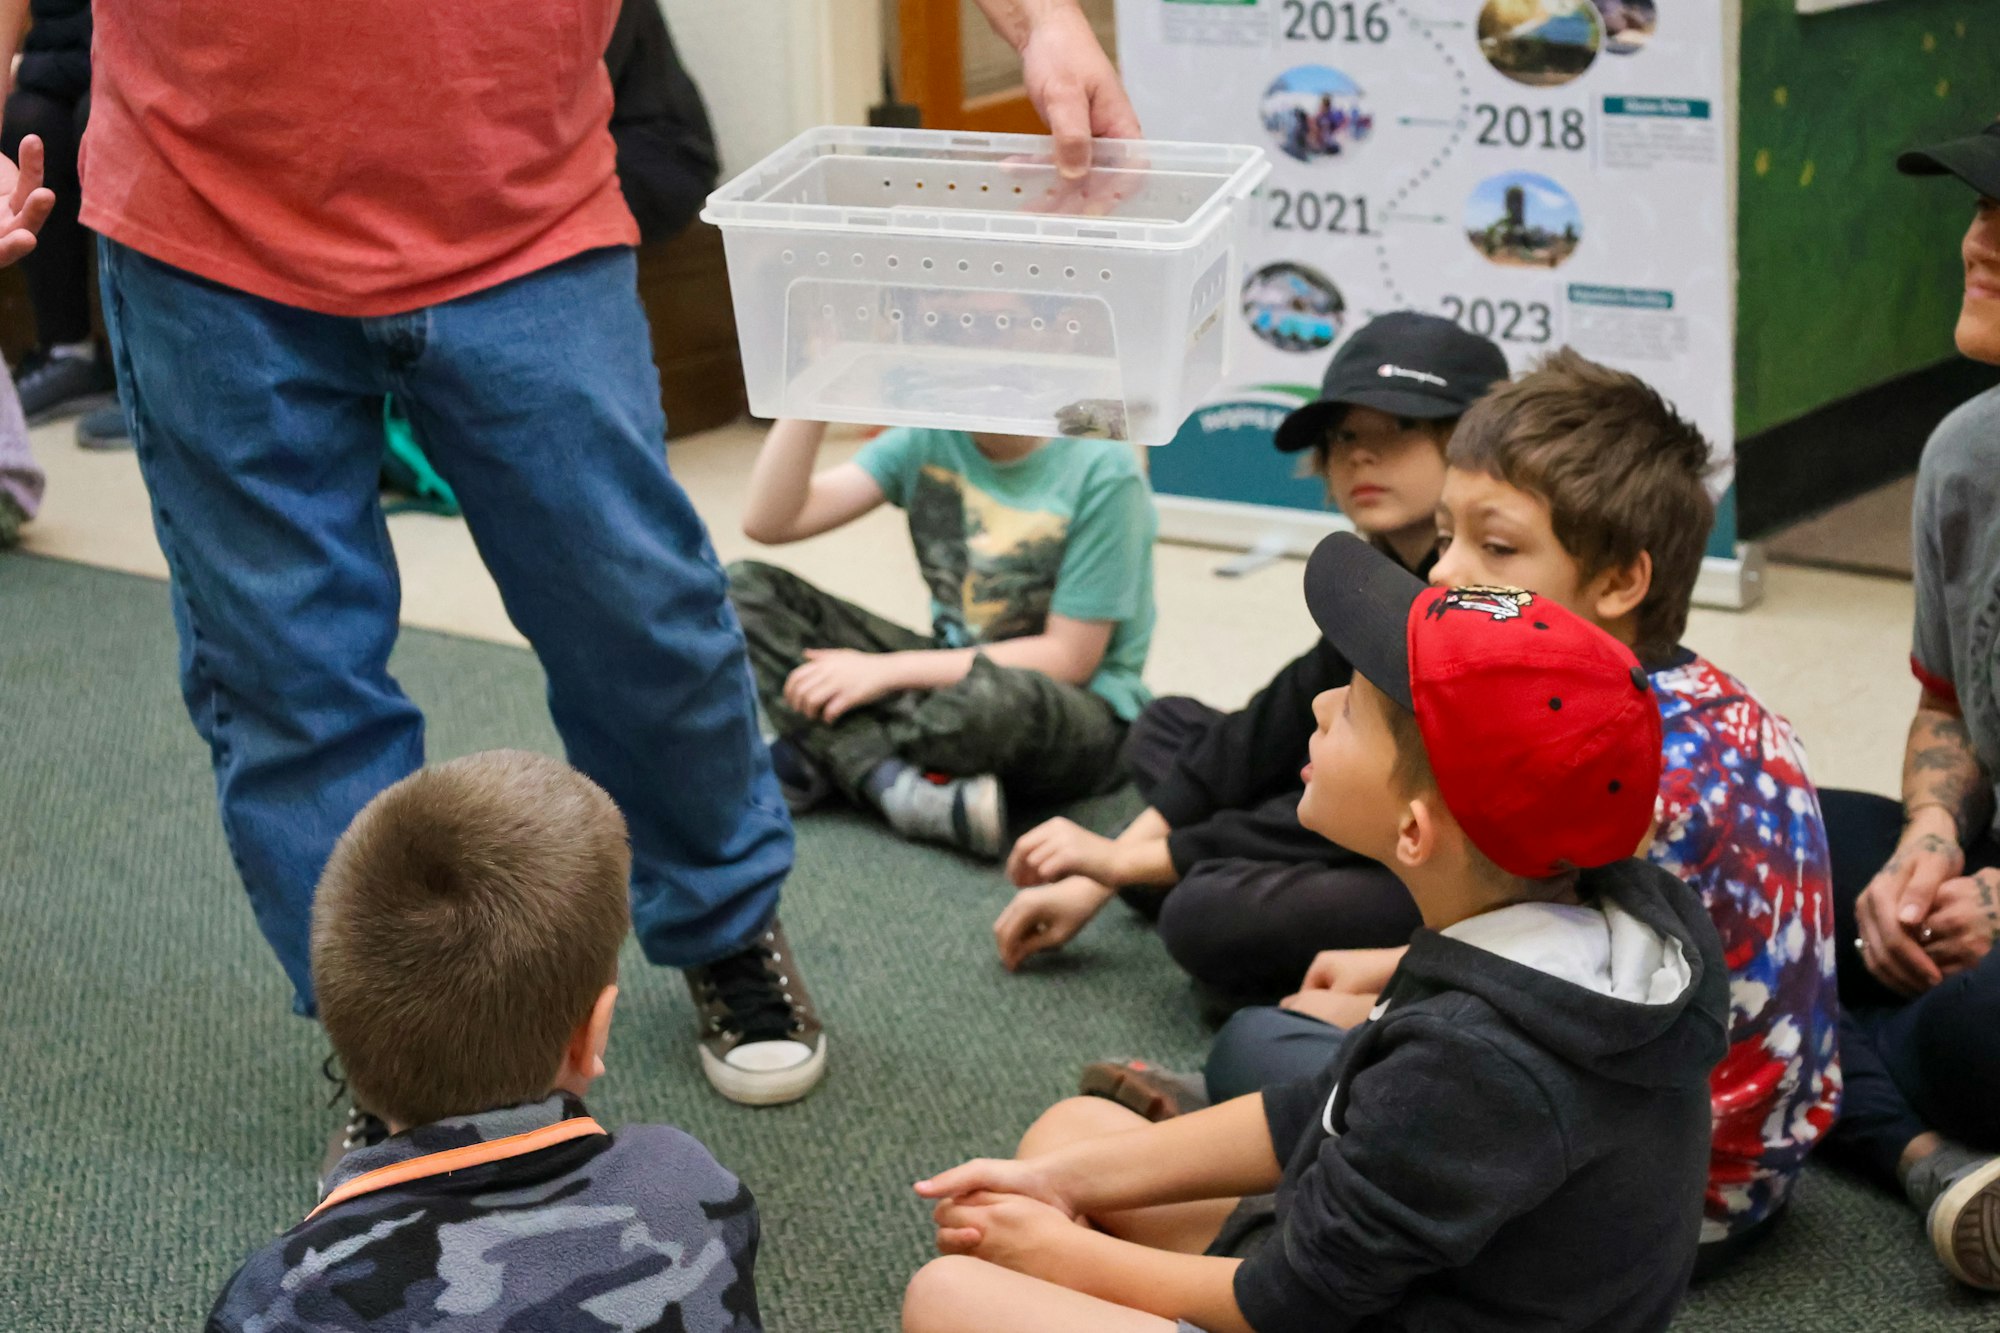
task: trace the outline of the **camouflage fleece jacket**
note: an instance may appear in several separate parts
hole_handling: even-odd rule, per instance
[[[678,1333],[757,1333],[761,1330],[753,1274],[760,1225],[749,1191],[688,1134],[663,1126],[627,1126],[614,1135],[597,1128],[577,1099],[560,1093],[547,1100],[423,1126],[347,1155],[329,1178],[321,1205],[304,1221],[252,1255],[227,1285],[209,1316],[206,1333],[393,1333],[438,1328],[460,1333],[532,1329],[542,1333],[674,1330]]]

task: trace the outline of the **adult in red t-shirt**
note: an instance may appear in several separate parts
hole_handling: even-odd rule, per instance
[[[83,221],[102,237],[100,274],[115,365],[171,579],[186,704],[212,752],[223,826],[261,928],[309,1015],[311,889],[335,840],[366,800],[423,763],[423,718],[389,673],[400,591],[376,492],[384,395],[399,399],[454,492],[511,616],[545,666],[551,710],[570,759],[614,796],[633,830],[633,924],[649,961],[685,969],[702,1015],[703,1068],[727,1097],[760,1104],[802,1097],[821,1077],[826,1043],[775,915],[793,834],[757,730],[742,638],[702,522],[667,469],[657,376],[635,284],[635,227],[616,178],[605,53],[619,0],[339,0],[97,1],[92,121],[83,147]],[[1062,131],[1067,168],[1080,173],[1089,133],[1134,133],[1129,105],[1073,0],[981,0],[1023,54],[1026,81]],[[350,1146],[381,1131],[358,1107],[340,1138]],[[28,0],[0,0],[0,32],[19,33]]]

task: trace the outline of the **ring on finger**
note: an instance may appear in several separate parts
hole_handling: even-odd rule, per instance
[[[1920,928],[1919,937],[1920,942],[1924,944],[1929,944],[1934,938],[1934,931],[1930,926],[1926,925]]]
[[[1857,936],[1854,942],[1855,946],[1857,952],[1865,955],[1868,950],[1868,944],[1865,937]]]

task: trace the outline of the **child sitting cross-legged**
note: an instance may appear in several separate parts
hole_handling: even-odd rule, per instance
[[[835,793],[881,814],[897,833],[993,859],[1005,849],[1008,803],[1053,805],[1110,786],[1128,724],[1150,697],[1141,679],[1154,619],[1152,548],[1157,522],[1148,486],[1129,442],[1087,438],[1038,439],[942,430],[893,429],[867,444],[852,461],[815,472],[823,424],[781,419],[770,431],[753,471],[743,525],[746,536],[769,545],[795,542],[844,526],[887,501],[903,508],[932,605],[932,632],[922,634],[839,599],[787,570],[756,562],[737,562],[728,574],[763,709],[777,731],[771,758],[792,809],[802,812]]]
[[[606,793],[561,761],[502,750],[425,768],[382,792],[362,810],[334,849],[315,896],[311,955],[322,1020],[357,1101],[394,1131],[385,1141],[351,1150],[333,1167],[311,1214],[251,1256],[227,1284],[204,1326],[211,1333],[309,1329],[316,1333],[400,1333],[419,1328],[574,1330],[669,1328],[695,1333],[754,1333],[760,1326],[753,1271],[760,1227],[750,1193],[693,1138],[668,1126],[629,1126],[610,1134],[588,1115],[581,1098],[600,1075],[616,997],[617,955],[628,930],[629,851],[624,820]]]
[[[1518,589],[1434,589],[1349,534],[1325,540],[1307,565],[1306,597],[1316,623],[1355,670],[1352,685],[1320,695],[1300,816],[1305,825],[1390,867],[1408,887],[1425,920],[1376,1008],[1329,1067],[1309,1078],[1155,1124],[1106,1099],[1060,1103],[1030,1129],[1015,1160],[970,1161],[916,1187],[933,1200],[941,1257],[916,1275],[904,1299],[905,1329],[1255,1333],[1347,1327],[1658,1331],[1669,1326],[1695,1259],[1709,1132],[1706,1074],[1723,1052],[1727,978],[1716,935],[1696,895],[1672,875],[1630,856],[1650,830],[1662,732],[1646,677],[1627,648],[1561,607]]]

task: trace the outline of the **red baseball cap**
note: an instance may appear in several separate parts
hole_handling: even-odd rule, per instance
[[[1504,870],[1528,879],[1609,864],[1633,856],[1651,829],[1662,764],[1662,725],[1650,682],[1629,648],[1553,601],[1520,589],[1491,587],[1433,588],[1352,533],[1337,533],[1323,540],[1309,559],[1304,582],[1308,607],[1323,635],[1373,686],[1415,713],[1442,800],[1476,847]]]

